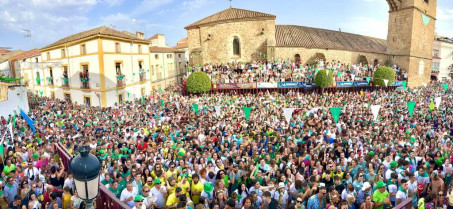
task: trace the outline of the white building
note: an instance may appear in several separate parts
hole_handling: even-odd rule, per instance
[[[33,50],[25,52],[16,56],[11,59],[13,59],[14,73],[16,77],[20,77],[29,91],[36,95],[44,94],[45,89],[44,85],[43,68],[43,64],[41,58],[41,54],[39,49],[33,49]]]
[[[432,79],[443,80],[448,80],[452,79],[453,75],[453,39],[445,38],[438,38],[434,41],[433,50],[432,75]]]
[[[21,50],[16,50],[0,56],[0,76],[7,77],[14,77],[13,70],[12,58],[18,55],[23,53],[23,51]]]
[[[20,85],[0,82],[0,116],[7,118],[9,115],[20,114],[20,110],[18,109],[22,109],[25,113],[28,113],[29,109],[26,87]]]
[[[151,79],[149,71],[150,62],[149,53],[149,42],[144,39],[144,34],[139,32],[135,35],[126,32],[122,32],[103,26],[93,29],[68,36],[41,49],[42,67],[41,84],[44,88],[43,96],[51,97],[68,100],[82,104],[107,107],[115,105],[115,103],[140,98],[149,94],[151,90]]]

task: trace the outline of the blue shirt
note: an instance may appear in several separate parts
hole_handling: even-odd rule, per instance
[[[18,196],[18,190],[19,186],[18,186],[17,182],[14,182],[11,186],[7,184],[4,188],[4,197],[7,197],[10,204],[14,201],[14,198],[17,194]]]
[[[307,204],[307,209],[316,209],[325,208],[325,206],[324,197],[321,202],[319,201],[318,196],[320,194],[316,194],[312,196],[311,196],[308,201]]]

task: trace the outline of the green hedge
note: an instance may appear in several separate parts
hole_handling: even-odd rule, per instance
[[[206,73],[199,71],[198,71],[190,74],[187,80],[187,91],[191,93],[201,93],[209,91],[211,88],[211,81],[209,77]]]
[[[319,70],[316,75],[315,78],[315,83],[317,87],[327,87],[332,85],[333,83],[333,73],[329,72],[327,75],[327,71],[329,70]]]
[[[394,83],[395,79],[395,72],[392,68],[384,66],[377,68],[374,74],[373,78],[373,82],[375,85],[384,86],[385,88],[385,84],[384,79],[385,79],[389,80],[387,86],[391,86]]]

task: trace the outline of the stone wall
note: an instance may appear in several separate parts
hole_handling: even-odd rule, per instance
[[[301,60],[302,64],[308,64],[309,60],[317,54],[315,53],[323,53],[325,56],[327,61],[329,62],[333,60],[340,61],[343,63],[352,64],[359,64],[358,61],[360,55],[364,55],[366,57],[369,64],[373,64],[376,59],[380,65],[384,65],[388,58],[388,55],[384,54],[369,53],[348,51],[338,50],[314,49],[301,48],[293,47],[269,47],[270,54],[271,58],[276,58],[288,60],[295,60],[295,55],[299,53]]]
[[[232,21],[219,24],[213,24],[201,26],[199,29],[188,29],[189,49],[189,55],[192,64],[217,63],[223,63],[235,61],[242,62],[263,59],[263,54],[267,54],[267,45],[275,45],[275,21],[268,19],[263,19],[259,20],[252,20]],[[233,39],[238,38],[240,42],[240,55],[233,55]]]

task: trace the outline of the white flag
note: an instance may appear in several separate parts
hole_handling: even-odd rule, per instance
[[[329,70],[326,70],[327,77],[329,74]]]
[[[221,106],[220,105],[216,105],[214,106],[216,111],[217,116],[220,116],[221,110]]]
[[[378,120],[377,119],[379,112],[381,106],[379,105],[371,105],[370,108],[371,106],[371,110],[374,117],[374,120]]]
[[[9,124],[9,128],[11,139],[11,140],[15,139],[13,137],[13,122],[15,121],[11,120],[11,122]]]
[[[425,82],[422,83],[425,88],[427,87],[427,83],[423,83]]]
[[[180,103],[178,102],[174,102],[178,110],[179,110],[180,106]]]
[[[437,109],[440,107],[440,102],[441,104],[442,97],[436,97],[435,100],[435,105]]]
[[[383,79],[384,82],[386,87],[387,87],[389,80],[387,79]]]
[[[284,114],[287,122],[289,125],[290,119],[291,121],[293,111],[297,108],[283,108]]]

